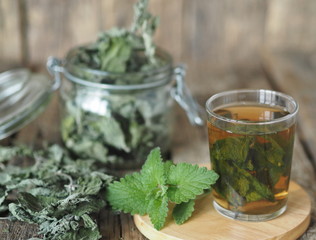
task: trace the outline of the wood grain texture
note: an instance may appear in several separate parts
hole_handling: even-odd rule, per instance
[[[14,222],[7,220],[1,220],[0,223],[0,239],[3,240],[25,240],[29,238],[38,236],[37,233],[38,229],[36,225],[33,225],[21,222],[18,221]]]
[[[316,48],[315,38],[316,32],[314,28],[316,5],[314,0],[306,0],[298,2],[291,0],[274,1],[228,0],[221,1],[209,0],[150,0],[150,8],[153,13],[160,16],[161,24],[156,36],[157,44],[167,49],[177,61],[185,61],[193,68],[202,67],[210,70],[198,78],[190,80],[200,84],[206,85],[210,73],[219,70],[224,71],[229,67],[255,69],[260,61],[259,50],[265,45],[279,49],[288,48],[308,51]],[[11,1],[1,0],[0,5],[0,59],[18,61],[22,55],[27,58],[26,61],[36,68],[43,68],[47,57],[51,54],[62,58],[71,47],[95,40],[98,32],[115,26],[128,27],[132,19],[132,7],[136,0],[131,1],[121,0],[70,0],[66,1],[58,0],[15,0]]]
[[[280,89],[294,97],[298,102],[300,106],[299,113],[299,127],[300,137],[303,139],[304,143],[308,148],[312,156],[314,162],[314,166],[316,166],[316,158],[315,160],[316,152],[315,123],[316,111],[315,104],[316,100],[315,87],[315,78],[316,72],[311,62],[312,57],[316,53],[306,54],[303,55],[297,52],[295,53],[291,52],[281,53],[266,51],[263,54],[263,64],[272,81],[274,82],[276,88]]]
[[[144,240],[148,239],[144,237],[137,229],[134,223],[132,216],[131,216],[127,214],[117,213],[104,209],[105,210],[102,210],[99,216],[99,223],[98,221],[99,228],[102,234],[102,236],[101,240],[118,240],[122,239],[127,240],[131,239],[132,240]]]
[[[173,57],[176,62],[183,61],[182,55],[184,51],[182,41],[183,43],[183,0],[169,1],[171,0],[154,0],[150,2],[150,10],[152,14],[159,17],[159,25],[155,37],[156,44],[170,53]]]
[[[315,26],[316,20],[316,1],[312,0],[303,0],[299,1],[291,0],[278,0],[280,1],[268,0],[268,10],[265,35],[265,44],[271,48],[281,50],[299,50],[307,52],[316,49],[316,30]]]
[[[14,139],[14,144],[23,144],[27,143],[29,145],[38,147],[42,147],[46,145],[46,144],[61,143],[61,135],[59,127],[59,99],[56,94],[52,96],[50,104],[48,104],[47,108],[40,114],[38,118],[37,118],[17,133]]]
[[[181,225],[176,225],[169,214],[165,227],[158,232],[152,225],[148,216],[143,216],[135,215],[134,220],[139,230],[151,240],[203,240],[207,239],[228,240],[232,239],[239,240],[250,240],[254,239],[261,240],[277,239],[288,240],[294,240],[301,236],[308,226],[310,219],[311,201],[308,195],[300,186],[291,181],[289,191],[289,197],[287,205],[287,210],[280,216],[270,221],[258,222],[246,222],[229,219],[218,214],[212,205],[213,197],[209,195],[202,199],[196,202],[196,210],[193,214],[190,220]]]
[[[98,33],[104,26],[103,22],[104,18],[102,17],[103,9],[102,1],[96,0],[72,0],[64,1],[60,0],[52,1],[28,0],[27,3],[28,28],[29,58],[29,63],[35,67],[44,68],[47,57],[52,55],[63,58],[68,51],[72,47],[90,42],[95,40]]]
[[[312,0],[303,0],[299,2],[293,0],[269,1],[261,0],[257,1],[247,0],[225,0],[221,1],[211,0],[150,0],[150,7],[151,11],[160,16],[161,24],[156,36],[157,44],[165,48],[175,57],[176,61],[185,61],[193,67],[205,64],[213,71],[224,70],[228,67],[247,68],[256,68],[260,60],[259,50],[265,45],[278,49],[297,49],[308,51],[316,48],[315,38],[316,32],[314,25],[316,21],[316,3]],[[11,61],[20,61],[22,56],[29,63],[36,68],[42,68],[48,56],[53,55],[62,57],[71,47],[95,40],[97,32],[117,26],[129,26],[132,19],[132,5],[137,1],[117,0],[48,0],[44,1],[36,0],[0,0],[0,60]],[[207,73],[201,78],[195,79],[201,84],[207,84]]]
[[[247,69],[252,69],[257,67],[259,63],[259,51],[260,47],[263,43],[263,38],[265,25],[266,5],[266,1],[251,1],[245,0],[235,1],[227,0],[223,1],[209,0],[203,0],[197,1],[185,0],[183,8],[183,57],[191,69],[199,72],[198,76],[189,77],[189,80],[201,89],[209,86],[210,78],[214,76],[217,72],[229,72],[230,68]]]
[[[188,64],[187,77],[188,84],[194,93],[197,92],[201,95],[204,95],[225,90],[243,87],[241,86],[236,73],[247,72],[253,77],[253,72],[258,71],[260,63],[259,51],[263,41],[266,10],[267,6],[265,1],[213,1],[206,0],[198,1],[192,1],[188,0],[184,1],[183,12],[183,60]],[[253,80],[244,78],[244,82]]]
[[[262,53],[263,59],[263,65],[267,75],[276,90],[282,91],[291,95],[298,101],[300,105],[298,125],[298,136],[296,141],[296,145],[293,158],[292,176],[295,179],[307,189],[313,200],[312,207],[312,221],[309,230],[303,235],[302,239],[315,239],[316,225],[316,197],[315,184],[311,184],[316,182],[315,173],[316,159],[316,155],[315,145],[316,141],[315,134],[315,118],[316,114],[315,105],[315,83],[315,71],[313,65],[314,53],[304,54],[297,52],[272,52],[267,50]]]
[[[20,18],[19,12],[20,14],[19,7],[19,0],[0,0],[0,63],[5,62],[5,64],[20,63],[21,61],[21,45],[20,24],[19,20]]]

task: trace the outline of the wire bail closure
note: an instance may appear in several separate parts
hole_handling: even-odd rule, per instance
[[[185,111],[190,122],[193,125],[203,126],[205,121],[203,119],[203,114],[204,112],[202,108],[194,99],[190,91],[186,85],[185,82],[186,69],[185,65],[182,64],[174,68],[174,73],[176,82],[176,86],[172,89],[171,94],[171,95],[176,101]]]
[[[186,69],[185,65],[182,64],[177,66],[173,70],[173,74],[176,81],[175,86],[172,88],[170,93],[172,98],[182,107],[186,114],[191,124],[194,125],[203,126],[205,122],[203,119],[204,112],[201,106],[196,102],[187,86],[186,87],[185,81]],[[66,71],[62,65],[62,61],[54,57],[49,57],[47,61],[47,68],[51,75],[54,76],[54,83],[51,89],[53,91],[57,90],[60,86],[61,82],[61,73],[65,74],[67,78],[71,78],[73,81],[81,83],[82,80],[74,77]],[[142,85],[126,86],[111,86],[104,84],[95,84],[98,85],[105,85],[103,86],[106,90],[108,88],[114,90],[117,88],[122,89],[126,88],[126,90],[131,89],[142,89]],[[152,84],[145,84],[146,88],[151,87],[156,87],[156,83]]]
[[[54,57],[49,57],[46,64],[47,69],[49,72],[54,78],[54,83],[51,88],[51,92],[53,92],[59,88],[61,84],[61,78],[60,73],[64,72],[64,68],[60,65],[62,64],[61,60],[58,59]]]

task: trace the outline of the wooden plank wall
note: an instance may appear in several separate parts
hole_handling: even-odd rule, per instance
[[[297,48],[307,51],[316,50],[316,27],[316,2],[312,0],[281,0],[277,1],[255,0],[151,0],[150,7],[153,13],[160,16],[161,24],[156,36],[157,43],[168,50],[174,57],[176,61],[186,62],[194,73],[190,75],[191,80],[203,90],[209,76],[216,72],[222,72],[232,68],[252,69],[260,63],[260,49],[264,46],[275,48]],[[128,26],[132,18],[132,5],[136,0],[0,0],[0,60],[1,64],[14,63],[22,64],[38,68],[43,68],[47,57],[51,55],[62,57],[73,46],[95,40],[98,32],[116,26]]]
[[[186,63],[188,67],[187,76],[187,82],[194,94],[204,100],[213,93],[234,88],[247,87],[259,88],[262,84],[255,78],[262,78],[262,50],[307,52],[316,59],[316,0],[310,0],[254,0],[150,0],[150,9],[156,15],[160,16],[160,26],[155,36],[157,45],[161,46],[171,53],[177,63]],[[90,42],[95,40],[98,33],[114,26],[129,26],[133,13],[132,8],[136,0],[0,0],[0,71],[21,65],[30,67],[36,70],[45,71],[45,64],[48,56],[63,57],[71,47]]]
[[[19,14],[20,14],[18,1],[0,0],[0,63],[3,65],[9,66],[11,64],[20,63],[22,60],[21,52],[22,53],[20,25],[20,21]],[[3,70],[6,66],[2,66]]]
[[[236,78],[244,78],[243,86],[247,87],[254,76],[261,76],[262,49],[271,49],[275,51],[292,50],[311,53],[316,52],[316,0],[277,0],[150,0],[150,8],[153,13],[160,16],[160,26],[155,36],[157,45],[161,46],[171,53],[177,63],[186,63],[188,67],[187,80],[189,86],[195,95],[206,96],[219,91],[241,87],[237,83]],[[56,56],[62,59],[70,48],[82,44],[95,40],[98,33],[114,26],[128,26],[132,19],[132,7],[137,0],[0,0],[0,71],[16,65],[23,65],[38,70],[45,71],[45,64],[48,56]],[[259,88],[258,84],[252,87]]]
[[[298,50],[310,53],[316,49],[316,1],[312,0],[302,0],[298,1],[294,0],[277,0],[279,1],[269,0],[269,9],[267,15],[266,27],[265,31],[266,33],[265,42],[270,48],[279,50],[287,51]]]

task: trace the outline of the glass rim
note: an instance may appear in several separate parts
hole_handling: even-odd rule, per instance
[[[80,85],[95,88],[110,90],[118,90],[122,91],[137,90],[141,90],[154,88],[166,85],[172,81],[172,77],[174,70],[173,64],[173,60],[170,54],[166,51],[158,47],[157,47],[156,51],[156,55],[160,57],[165,60],[165,64],[156,68],[150,70],[144,71],[139,71],[120,73],[106,71],[90,68],[82,67],[78,67],[86,72],[97,76],[108,77],[129,77],[137,75],[141,75],[145,78],[151,78],[160,74],[165,74],[162,78],[155,81],[133,84],[128,84],[118,85],[106,83],[93,82],[76,76],[68,70],[71,67],[77,67],[70,60],[78,49],[79,49],[88,45],[80,45],[82,46],[75,47],[69,50],[65,57],[64,62],[63,72],[66,78],[71,81]]]
[[[81,69],[85,71],[96,75],[105,76],[112,76],[133,75],[137,74],[148,75],[153,75],[157,73],[162,72],[171,68],[173,64],[173,60],[170,54],[165,50],[159,47],[157,47],[155,53],[155,55],[160,57],[161,59],[165,60],[165,64],[162,65],[156,68],[140,72],[141,71],[133,71],[121,73],[114,72],[102,70],[86,67],[80,67]],[[67,53],[65,59],[66,63],[70,65],[73,65],[70,61],[73,56],[77,50],[78,51],[81,48],[88,46],[90,44],[85,44],[87,45],[81,45],[70,49]]]
[[[289,120],[297,115],[299,109],[299,105],[297,101],[292,97],[291,96],[277,91],[264,89],[239,89],[237,90],[233,90],[225,91],[218,93],[217,93],[212,96],[207,100],[205,105],[207,113],[213,117],[214,117],[220,120],[230,123],[242,125],[266,125],[278,123]],[[209,106],[211,102],[218,98],[223,96],[228,95],[239,93],[257,93],[260,92],[269,92],[269,93],[277,95],[286,99],[286,100],[291,102],[294,106],[294,107],[293,111],[288,113],[287,115],[273,120],[263,121],[251,121],[238,120],[225,117],[215,113]]]

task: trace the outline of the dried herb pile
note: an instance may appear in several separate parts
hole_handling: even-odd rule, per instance
[[[174,164],[170,161],[164,162],[159,148],[153,149],[150,153],[141,171],[126,176],[118,181],[113,181],[112,177],[108,175],[97,166],[95,161],[90,159],[80,159],[74,160],[70,158],[67,152],[57,145],[53,145],[46,150],[35,151],[26,147],[0,147],[0,166],[1,170],[0,177],[0,215],[5,216],[9,213],[9,219],[22,221],[39,225],[39,234],[43,237],[31,239],[56,240],[83,239],[97,240],[101,237],[95,217],[108,201],[113,209],[133,214],[148,214],[155,228],[159,230],[164,226],[169,209],[167,204],[172,201],[175,205],[172,211],[173,217],[177,224],[181,224],[190,218],[194,210],[195,199],[203,194],[205,190],[209,190],[219,177],[214,171],[186,163]],[[26,157],[34,160],[32,165],[20,168],[21,160]]]
[[[78,48],[75,53],[70,59],[70,64],[74,67],[72,73],[89,81],[106,83],[115,85],[122,84],[132,84],[143,83],[145,80],[142,75],[137,75],[131,76],[122,79],[122,75],[116,78],[112,75],[111,77],[103,77],[99,78],[94,74],[89,75],[87,69],[91,69],[103,71],[110,73],[140,73],[155,69],[166,63],[161,58],[156,55],[156,46],[154,43],[153,37],[159,22],[158,17],[152,15],[148,11],[148,0],[139,0],[134,7],[134,18],[132,23],[130,29],[122,28],[114,28],[99,34],[98,38],[95,42]]]
[[[70,157],[67,152],[57,145],[53,145],[46,150],[33,151],[32,149],[25,147],[0,147],[0,215],[5,216],[10,212],[10,219],[14,219],[30,223],[34,223],[39,225],[39,232],[43,237],[42,239],[56,240],[83,239],[96,240],[101,238],[96,221],[93,216],[101,210],[106,204],[105,195],[105,191],[107,187],[112,180],[112,176],[108,175],[95,165],[95,161],[90,159],[75,160]],[[32,165],[25,167],[20,166],[23,161],[26,157],[33,161]]]

